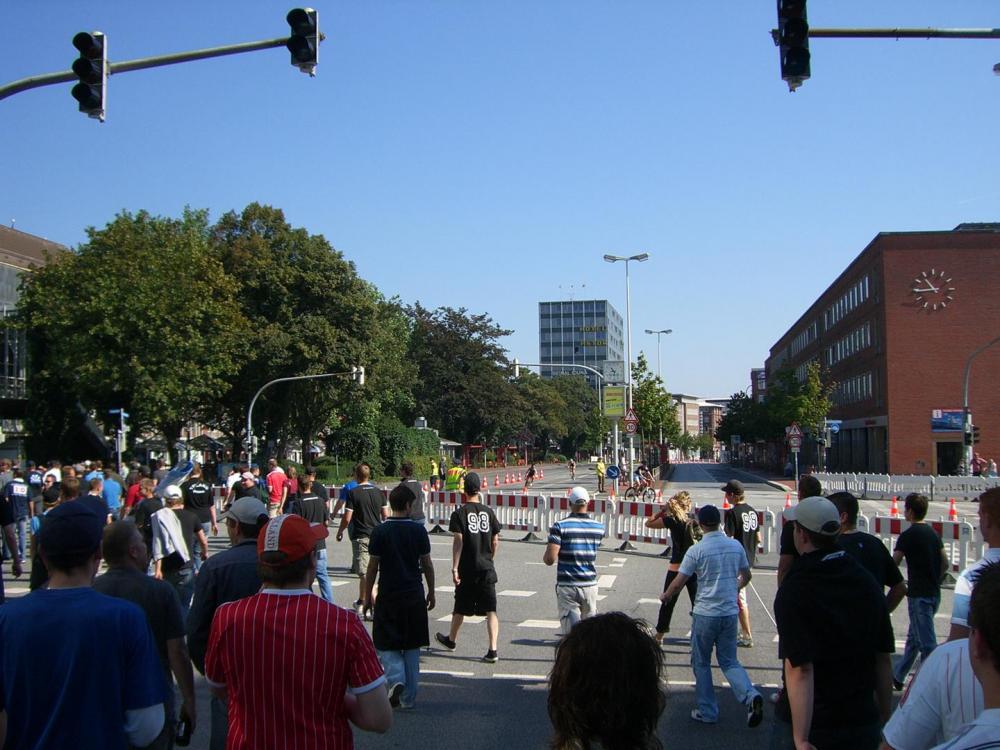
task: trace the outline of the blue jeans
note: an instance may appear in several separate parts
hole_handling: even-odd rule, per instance
[[[18,555],[21,560],[26,560],[26,543],[28,536],[27,525],[28,527],[28,518],[25,516],[16,518],[16,541],[18,549]]]
[[[164,574],[164,580],[171,584],[177,592],[180,599],[184,621],[186,620],[194,589],[194,573],[192,567],[186,566],[181,569]]]
[[[904,651],[893,667],[894,679],[903,683],[918,654],[924,659],[937,647],[937,639],[934,626],[934,618],[940,603],[940,595],[933,597],[907,597],[909,620],[909,626]]]
[[[404,688],[401,698],[401,706],[412,707],[415,702],[419,681],[420,670],[419,661],[419,648],[399,651],[388,651],[378,650],[377,654],[385,671],[387,686],[391,688],[395,683],[404,683]]]
[[[718,664],[730,684],[736,698],[741,704],[748,705],[759,693],[753,686],[748,675],[737,659],[737,642],[738,618],[736,614],[721,617],[692,614],[691,662],[696,682],[697,707],[704,721],[713,722],[718,720],[719,711],[713,684],[711,666],[711,655],[714,647]]]
[[[319,587],[320,597],[326,601],[333,603],[333,593],[327,566],[328,556],[328,552],[325,547],[318,552],[316,580]]]

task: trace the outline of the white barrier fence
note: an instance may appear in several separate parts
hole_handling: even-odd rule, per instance
[[[481,496],[484,504],[493,510],[504,531],[524,532],[523,540],[546,540],[550,525],[571,511],[568,498],[555,495],[525,495],[517,493],[485,493]],[[605,527],[605,543],[620,542],[623,550],[632,542],[666,547],[672,543],[666,529],[648,529],[645,524],[662,509],[662,503],[598,499],[589,501],[588,512]],[[941,521],[927,521],[942,538],[951,559],[953,570],[960,571],[983,556],[984,543],[978,530],[968,521]],[[465,502],[461,492],[439,491],[424,491],[424,512],[432,533],[447,533],[451,514]],[[876,516],[872,519],[860,513],[856,522],[859,530],[878,536],[892,551],[896,537],[910,525],[903,518],[888,516]],[[777,514],[769,510],[757,510],[758,528],[761,534],[760,553],[767,554],[778,551],[777,544],[784,521],[782,512]],[[340,486],[327,486],[332,505],[339,498]],[[225,487],[215,487],[214,493],[219,508],[225,497]],[[383,487],[386,498],[391,488]]]
[[[1000,477],[950,476],[867,474],[833,473],[818,473],[813,475],[821,482],[824,492],[847,491],[866,499],[889,499],[893,497],[903,497],[910,493],[926,494],[932,500],[947,500],[952,497],[956,499],[971,500],[990,488],[1000,487]]]

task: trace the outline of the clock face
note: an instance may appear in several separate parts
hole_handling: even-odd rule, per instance
[[[952,280],[944,271],[932,268],[928,271],[921,272],[912,282],[910,291],[913,296],[918,311],[923,310],[931,312],[946,308],[954,299],[955,288],[952,284]]]

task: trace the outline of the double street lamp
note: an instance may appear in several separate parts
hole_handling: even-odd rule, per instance
[[[660,384],[662,388],[661,358],[660,356],[661,352],[661,335],[668,335],[672,333],[672,329],[665,329],[659,330],[645,329],[645,334],[655,334],[657,338],[657,376],[660,381]],[[661,446],[663,442],[662,427],[662,422],[659,427],[659,443]]]
[[[626,369],[627,377],[626,400],[626,410],[632,409],[633,403],[632,399],[633,393],[631,365],[632,361],[631,340],[630,288],[629,261],[644,262],[649,259],[649,253],[642,253],[630,256],[621,256],[606,254],[602,258],[608,263],[625,262],[626,294]],[[628,477],[631,478],[632,474],[631,467],[633,458],[634,442],[634,435],[629,433],[629,448],[626,462],[628,470]]]

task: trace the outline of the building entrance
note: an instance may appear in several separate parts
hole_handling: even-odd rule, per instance
[[[959,441],[941,441],[936,443],[936,474],[941,475],[958,475],[962,458],[962,452],[963,444]]]

